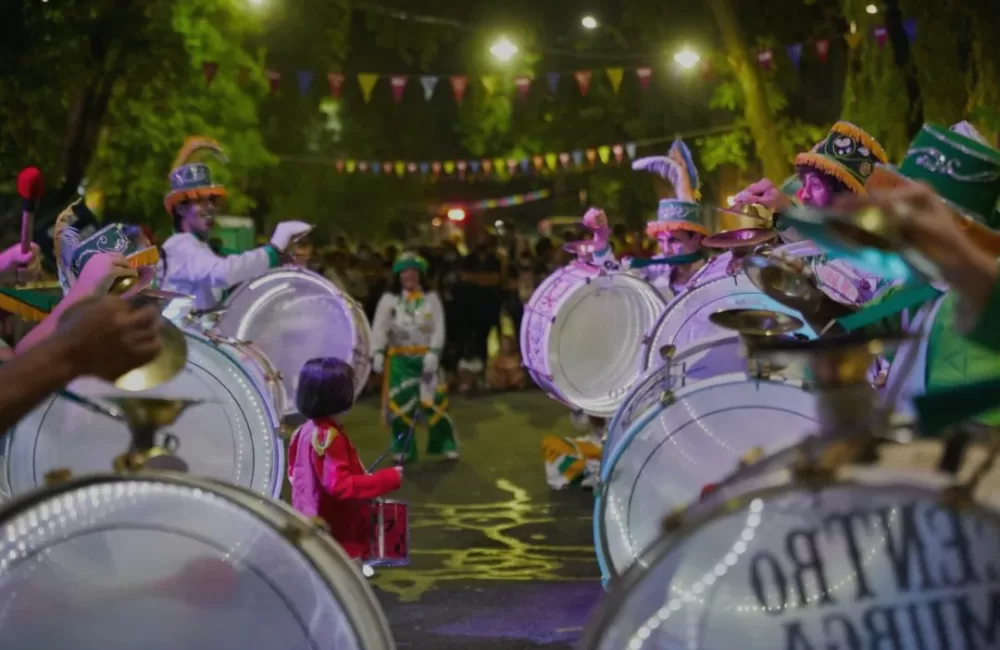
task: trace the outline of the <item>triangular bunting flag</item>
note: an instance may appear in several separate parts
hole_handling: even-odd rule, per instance
[[[557,94],[560,80],[561,80],[561,74],[558,72],[551,72],[547,74],[547,81],[550,94],[554,95]]]
[[[418,166],[416,162],[409,162],[406,167],[407,171],[408,172],[412,174],[412,173],[416,173],[418,170]]]
[[[514,79],[518,95],[521,100],[524,100],[529,96],[531,80],[528,76],[519,76]]]
[[[557,166],[558,160],[558,155],[555,153],[547,153],[545,156],[545,160],[546,164],[551,170],[555,170]]]
[[[218,63],[214,62],[204,62],[202,65],[203,73],[206,85],[210,86],[216,75],[218,70]]]
[[[609,163],[611,152],[611,147],[605,145],[598,148],[598,152],[601,162],[605,164]]]
[[[584,152],[581,150],[577,150],[572,152],[571,156],[575,165],[580,166],[583,164]]]
[[[348,159],[345,166],[348,173],[354,173],[357,165],[356,161],[352,159]]]
[[[443,166],[444,172],[450,175],[454,173],[455,169],[455,161],[446,161]]]
[[[537,170],[541,170],[545,163],[544,158],[540,155],[535,155],[532,160],[536,169]]]
[[[408,77],[405,75],[393,75],[389,78],[393,96],[394,103],[400,103],[402,99],[408,81]]]
[[[916,19],[910,18],[903,21],[903,28],[908,40],[911,42],[916,39],[917,33],[917,23]]]
[[[649,90],[652,74],[652,68],[648,67],[638,67],[636,71],[640,86],[643,91]]]
[[[364,172],[368,170],[369,166],[367,162],[368,161],[359,161],[358,163],[358,167],[359,171]]]
[[[472,160],[468,163],[470,171],[474,174],[478,174],[480,170],[480,160]]]
[[[612,148],[615,158],[617,162],[621,162],[623,160],[624,152],[624,147],[620,144],[615,144]]]
[[[636,153],[637,148],[635,143],[627,143],[625,146],[627,155],[631,159],[635,159]]]
[[[281,77],[281,73],[277,71],[273,70],[267,70],[266,74],[268,79],[269,85],[269,90],[271,94],[274,94],[277,90],[280,84]]]
[[[611,67],[606,69],[606,73],[611,84],[614,93],[618,94],[623,78],[623,68],[617,67]]]
[[[888,39],[888,29],[884,26],[877,26],[873,28],[873,34],[880,48],[884,46]]]
[[[468,77],[463,75],[450,76],[450,81],[456,101],[462,103],[468,82]]]
[[[802,54],[803,46],[801,43],[798,43],[787,46],[786,51],[795,69],[799,69]]]
[[[559,154],[559,160],[563,167],[568,167],[570,163],[571,159],[569,152],[564,152]]]
[[[494,165],[494,169],[498,174],[504,169],[505,163],[509,163],[509,161],[505,161],[501,157],[493,160]],[[516,161],[515,164],[516,167]]]
[[[468,165],[467,161],[463,160],[456,161],[456,168],[460,174],[466,171]]]
[[[374,87],[378,79],[378,75],[369,73],[357,74],[358,81],[361,88],[364,100],[367,104],[370,101]]]
[[[336,168],[338,172],[342,172],[344,169],[344,160],[340,159],[339,159],[335,161],[335,168]]]
[[[574,76],[578,84],[581,96],[585,97],[588,96],[590,84],[592,77],[592,72],[589,70],[579,70],[574,73]]]
[[[492,97],[496,91],[498,82],[498,77],[495,75],[484,75],[481,79],[483,86],[486,91],[488,98]]]
[[[327,75],[329,90],[332,97],[339,98],[342,92],[345,80],[345,75],[338,73],[332,73],[332,72]]]
[[[856,49],[860,43],[862,39],[862,34],[858,32],[845,34],[844,38],[850,49]]]
[[[419,165],[420,172],[425,175],[429,173],[430,171],[430,163],[426,162],[421,162]]]
[[[483,171],[486,173],[490,173],[493,167],[493,162],[488,159],[483,159],[481,162]]]
[[[390,161],[386,161],[382,163],[382,169],[385,174],[391,174],[394,168],[394,164]]]
[[[433,98],[434,91],[439,80],[438,76],[428,75],[420,76],[420,80],[424,93],[425,101],[429,101]]]
[[[821,39],[816,41],[815,46],[815,51],[820,62],[825,64],[827,62],[830,49],[830,41],[827,39]]]
[[[773,67],[773,52],[769,49],[759,50],[757,56],[758,62],[763,70],[768,71]]]
[[[402,161],[397,161],[394,166],[395,171],[397,176],[401,177],[405,174],[406,168],[406,164]]]
[[[373,174],[377,175],[381,175],[381,164],[377,161],[373,161],[368,165]]]
[[[438,161],[433,161],[431,165],[432,172],[435,174],[439,174],[441,170],[441,163]]]
[[[304,96],[307,94],[312,82],[314,73],[308,70],[299,70],[297,73],[297,78],[300,94]]]
[[[516,169],[518,165],[518,161],[513,159],[508,159],[506,163],[510,174],[513,174]],[[499,170],[499,165],[497,167]]]
[[[594,164],[596,160],[597,155],[597,151],[594,149],[586,149],[586,156],[587,160],[590,164]]]

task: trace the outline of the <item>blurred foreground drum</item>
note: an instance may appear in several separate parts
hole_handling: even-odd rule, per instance
[[[707,487],[729,476],[749,453],[771,453],[789,447],[816,429],[818,418],[817,397],[803,389],[799,380],[752,380],[744,372],[705,379],[671,392],[666,399],[656,401],[637,417],[601,468],[601,487],[594,509],[595,548],[605,583],[622,575],[660,536],[662,520],[675,509],[697,499]]]
[[[59,650],[177,650],[231,649],[284,650],[391,650],[395,647],[384,615],[357,566],[333,540],[287,506],[231,486],[182,476],[145,473],[132,476],[97,475],[75,480],[28,495],[0,510],[0,637],[5,648]]]
[[[757,289],[746,274],[742,272],[734,276],[722,275],[708,280],[685,291],[672,300],[651,329],[639,358],[644,372],[659,367],[665,363],[660,351],[666,346],[673,346],[680,351],[698,341],[731,333],[731,331],[714,324],[708,319],[714,312],[735,309],[769,310],[798,317],[798,312],[781,304]],[[796,333],[815,339],[815,332],[806,325]]]
[[[776,648],[884,647],[937,650],[998,648],[1000,640],[996,632],[1000,602],[1000,494],[994,489],[976,490],[977,499],[957,510],[947,505],[943,490],[953,485],[952,480],[929,469],[899,472],[883,466],[847,465],[824,475],[803,476],[779,468],[736,482],[737,491],[722,492],[689,510],[674,531],[664,536],[620,581],[590,625],[581,648],[601,650],[679,648],[707,650],[772,650]],[[900,445],[893,453],[906,453],[907,445]]]
[[[180,442],[179,455],[188,463],[191,474],[225,481],[260,495],[277,497],[280,493],[284,474],[284,455],[282,441],[276,436],[271,398],[262,393],[243,364],[209,339],[193,332],[186,332],[188,359],[185,369],[172,380],[140,396],[171,398],[196,398],[205,402],[187,410],[168,429]],[[23,419],[4,438],[5,451],[2,469],[14,497],[43,484],[45,475],[52,470],[66,468],[76,475],[108,471],[114,458],[130,446],[132,438],[125,424],[95,413],[79,405],[56,396],[48,399]],[[80,379],[68,387],[78,394],[98,399],[115,391],[110,385],[93,379]]]
[[[251,341],[268,357],[281,373],[287,398],[284,415],[296,414],[295,398],[300,370],[309,359],[320,357],[334,357],[351,363],[355,372],[356,395],[363,390],[371,370],[371,336],[370,327],[362,309],[353,299],[321,275],[298,268],[277,268],[256,279],[239,286],[224,302],[225,311],[219,321],[218,330],[222,335],[240,341]]]
[[[640,374],[636,362],[643,343],[643,333],[647,331],[666,304],[659,292],[647,282],[627,272],[607,272],[590,265],[573,263],[556,271],[541,283],[526,306],[520,334],[523,364],[537,384],[552,397],[594,416],[611,417]]]
[[[218,338],[209,335],[213,342],[228,354],[238,360],[247,372],[258,389],[269,400],[269,409],[273,424],[276,428],[281,424],[281,419],[287,410],[288,400],[282,376],[280,372],[262,350],[252,343]]]

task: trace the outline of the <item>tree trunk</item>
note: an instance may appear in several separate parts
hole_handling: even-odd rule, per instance
[[[757,64],[751,60],[746,42],[733,10],[730,0],[708,0],[723,38],[729,59],[735,70],[737,79],[745,98],[745,115],[765,176],[776,182],[784,180],[792,171],[791,164],[782,151],[780,136],[775,117],[767,102],[765,86]]]

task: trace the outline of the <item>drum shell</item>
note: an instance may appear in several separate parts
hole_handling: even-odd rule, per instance
[[[770,453],[789,447],[814,431],[818,425],[818,407],[816,397],[803,389],[800,380],[754,380],[741,373],[708,378],[674,391],[671,401],[655,403],[638,417],[601,468],[601,488],[593,511],[595,550],[605,583],[622,575],[658,538],[660,521],[677,508],[699,498],[704,487],[721,481],[734,472],[745,455],[754,448]]]
[[[252,342],[266,355],[282,374],[287,398],[284,416],[297,414],[295,402],[300,369],[310,359],[320,357],[336,357],[351,363],[355,374],[355,394],[359,396],[364,389],[371,371],[371,330],[363,309],[348,295],[321,275],[296,267],[275,268],[254,280],[241,285],[226,298],[224,305],[225,311],[218,324],[218,332],[227,338]]]
[[[287,411],[288,399],[280,373],[267,356],[254,344],[246,342],[224,341],[220,340],[217,344],[240,362],[248,372],[261,393],[266,397],[270,398],[271,415],[273,424],[276,428],[280,427],[282,418]]]
[[[408,503],[396,500],[380,499],[373,502],[372,517],[372,536],[369,556],[365,560],[365,564],[376,567],[399,567],[409,564],[409,547],[410,533],[408,511]]]
[[[627,272],[606,272],[590,265],[575,263],[558,270],[543,281],[526,306],[520,334],[523,364],[537,384],[553,398],[597,417],[611,417],[640,372],[635,362],[642,344],[642,336],[665,304],[658,291],[643,280]]]
[[[25,622],[9,616],[11,605],[45,593],[45,578],[72,570],[74,578],[55,602],[77,603],[70,612],[59,612],[64,632],[50,628],[51,599],[39,602],[52,635],[70,642],[45,645],[50,650],[97,648],[124,650],[135,647],[198,650],[204,647],[228,647],[238,633],[253,638],[253,648],[280,650],[316,648],[393,650],[395,646],[383,612],[357,565],[327,534],[286,505],[221,482],[181,475],[144,472],[133,475],[92,475],[27,493],[0,510],[1,547],[23,549],[22,537],[32,550],[46,550],[16,578],[17,567],[32,563],[31,554],[10,552],[0,577],[16,580],[0,590],[0,629],[7,640]],[[140,609],[144,618],[122,624],[91,625],[84,644],[77,638],[68,616],[105,598],[121,603],[95,612],[135,607],[154,599],[158,607]],[[210,575],[204,584],[193,585],[186,582],[203,578],[205,572],[185,572],[191,563],[179,563],[192,552],[211,560],[210,569],[227,568],[239,586],[224,590]],[[273,646],[272,611],[262,604],[277,595],[288,630],[291,616],[310,641],[283,637]],[[251,609],[242,615],[243,628],[211,623],[216,615],[227,617],[243,607]],[[224,634],[223,645],[206,645],[205,626],[210,639]],[[250,526],[246,534],[233,534],[235,525]],[[87,565],[77,569],[78,562],[67,564],[63,560],[74,557]],[[163,614],[180,624],[176,634]],[[184,602],[198,606],[186,610],[179,608]],[[39,566],[52,575],[38,577]]]
[[[189,331],[185,335],[188,346],[188,358],[185,370],[169,382],[142,395],[153,397],[168,397],[211,400],[186,410],[175,424],[165,429],[179,438],[178,455],[190,465],[190,474],[205,476],[234,484],[261,495],[273,497],[280,495],[285,473],[284,444],[276,432],[270,397],[262,394],[243,364],[226,349],[205,336]],[[110,470],[115,457],[126,451],[132,441],[126,425],[53,395],[21,420],[0,442],[4,450],[0,468],[10,496],[17,496],[43,484],[46,472],[66,467],[76,475]],[[102,396],[119,393],[109,385],[94,379],[79,379],[69,386],[74,392],[101,401]]]

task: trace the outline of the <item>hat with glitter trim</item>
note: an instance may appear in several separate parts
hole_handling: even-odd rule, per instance
[[[661,198],[659,202],[656,221],[647,222],[647,234],[654,237],[663,232],[681,230],[707,235],[708,231],[702,222],[702,211],[699,202],[699,176],[690,151],[682,140],[676,139],[667,156],[657,156],[641,158],[633,162],[633,169],[653,172],[671,185],[675,196],[670,198]]]
[[[219,144],[211,139],[203,137],[189,137],[178,153],[169,176],[170,190],[163,199],[166,211],[172,215],[176,205],[184,201],[202,198],[224,198],[227,194],[225,187],[213,183],[209,166],[202,162],[188,162],[199,151],[208,151],[224,163],[228,161]]]
[[[798,171],[814,170],[834,179],[856,194],[866,195],[865,184],[877,164],[885,164],[888,159],[881,145],[870,135],[858,127],[848,122],[841,121],[834,124],[827,136],[809,152],[798,154],[795,159],[795,165]]]

